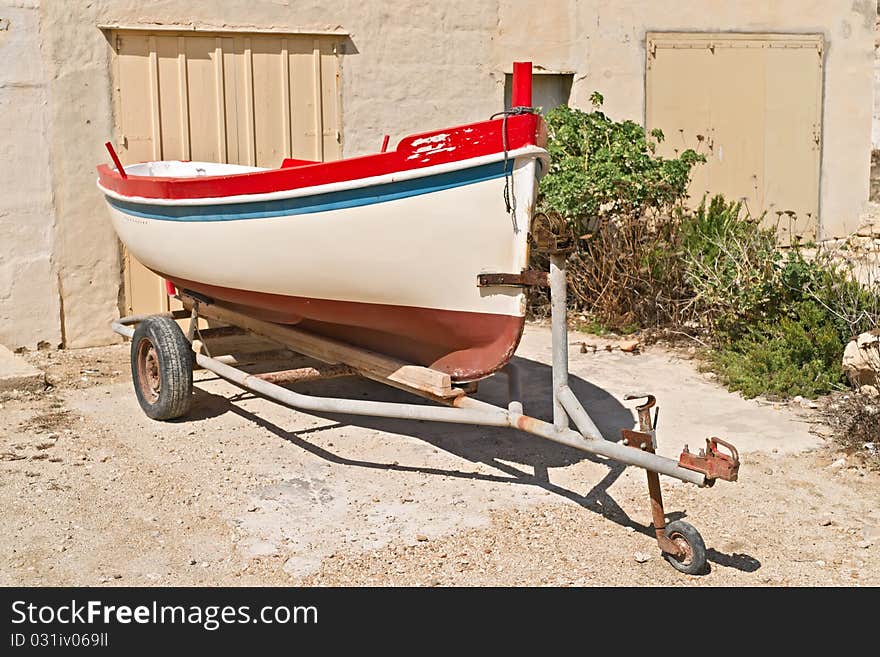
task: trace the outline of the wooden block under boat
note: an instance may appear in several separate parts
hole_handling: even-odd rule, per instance
[[[387,356],[321,336],[293,327],[259,320],[219,305],[198,300],[199,305],[198,312],[200,316],[236,326],[283,345],[299,353],[329,364],[344,364],[353,368],[365,377],[410,391],[417,391],[440,398],[451,398],[462,394],[463,390],[452,387],[451,377],[446,373],[421,366],[409,364]],[[187,309],[191,309],[196,300],[182,293],[181,300]]]

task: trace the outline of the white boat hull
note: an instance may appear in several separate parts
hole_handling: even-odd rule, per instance
[[[234,197],[162,204],[154,199],[108,198],[114,228],[131,253],[148,268],[183,287],[209,295],[271,321],[320,325],[320,330],[370,348],[399,352],[411,359],[448,371],[459,380],[479,378],[506,362],[518,342],[525,313],[525,296],[521,287],[477,287],[480,273],[519,273],[528,265],[528,235],[543,150],[533,147],[509,161],[509,180],[504,177],[502,155],[417,170],[416,175],[385,177],[267,195],[262,199]],[[507,210],[504,198],[505,184],[512,186],[516,204],[515,220]]]

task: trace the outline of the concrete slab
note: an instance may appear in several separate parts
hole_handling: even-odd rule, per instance
[[[15,354],[5,346],[0,345],[0,391],[16,389],[25,390],[42,390],[45,385],[45,378],[44,373],[37,369]]]

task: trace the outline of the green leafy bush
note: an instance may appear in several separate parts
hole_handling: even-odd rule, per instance
[[[550,172],[541,180],[540,193],[545,211],[554,211],[569,220],[580,233],[587,230],[593,221],[602,217],[640,216],[649,210],[661,211],[685,198],[691,167],[706,158],[689,148],[677,158],[667,159],[655,155],[656,144],[663,140],[663,132],[653,130],[649,139],[641,125],[632,121],[614,122],[600,110],[602,99],[601,95],[593,93],[594,112],[586,112],[563,105],[551,110],[545,118],[548,131],[548,148],[551,158]]]
[[[850,271],[823,251],[808,259],[797,240],[790,248],[781,251],[776,234],[742,212],[740,205],[726,202],[718,195],[707,205],[705,200],[694,213],[687,215],[681,223],[687,279],[694,293],[694,305],[704,326],[710,329],[715,349],[709,355],[709,362],[725,384],[749,397],[760,394],[816,396],[844,386],[841,359],[844,347],[852,335],[876,325],[880,303],[878,292],[859,285]]]
[[[800,395],[811,398],[841,387],[843,383],[841,360],[844,344],[834,326],[829,321],[824,308],[811,300],[794,303],[783,316],[761,320],[754,324],[743,324],[737,337],[717,340],[720,346],[709,354],[709,364],[727,386],[749,398],[759,395],[786,396]]]
[[[563,106],[553,109],[546,117],[551,168],[540,184],[539,210],[565,220],[580,238],[569,268],[569,287],[574,304],[602,326],[619,331],[642,325],[655,325],[679,320],[680,300],[685,291],[681,264],[673,255],[678,248],[677,219],[673,211],[686,196],[691,167],[705,158],[691,149],[674,159],[655,156],[656,146],[664,137],[658,129],[647,135],[642,127],[631,121],[615,122],[601,111],[602,96],[593,93],[594,112],[586,112]],[[546,296],[539,296],[536,302],[546,304]]]

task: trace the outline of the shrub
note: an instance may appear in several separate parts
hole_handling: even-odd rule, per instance
[[[733,332],[744,322],[760,321],[779,303],[776,270],[782,255],[776,250],[776,239],[774,233],[761,227],[759,222],[743,214],[741,203],[727,203],[721,195],[715,197],[707,204],[705,198],[693,213],[684,212],[681,224],[681,242],[687,281],[694,295],[694,309],[708,327],[716,331]]]
[[[743,324],[738,335],[727,339],[716,337],[718,348],[709,354],[710,368],[717,372],[722,382],[732,389],[740,391],[748,398],[759,395],[786,396],[800,395],[811,398],[842,387],[843,379],[841,360],[844,344],[835,328],[827,320],[827,312],[818,304],[811,301],[803,301],[792,305],[783,316],[761,320],[754,324]]]
[[[710,329],[716,349],[709,354],[709,364],[727,385],[751,398],[759,394],[816,396],[844,386],[841,360],[844,347],[853,334],[876,325],[880,303],[877,292],[863,287],[854,279],[852,271],[842,266],[825,250],[808,260],[799,241],[783,252],[774,232],[742,212],[740,204],[728,203],[718,195],[708,205],[704,202],[681,222],[687,275],[694,294],[694,304],[704,326]]]
[[[586,112],[563,105],[551,110],[545,118],[548,132],[548,148],[551,158],[550,172],[541,181],[540,190],[543,209],[557,213],[573,224],[579,234],[588,230],[600,219],[618,219],[624,216],[640,217],[650,210],[663,211],[685,198],[692,166],[706,158],[689,148],[676,158],[669,159],[655,156],[656,145],[664,139],[661,130],[653,130],[649,139],[641,125],[632,121],[614,122],[601,111],[602,97],[595,92],[591,98],[595,111]]]
[[[614,122],[601,111],[602,95],[593,94],[594,112],[585,112],[560,105],[546,116],[551,168],[540,184],[539,210],[565,219],[581,238],[569,264],[569,287],[574,307],[589,314],[596,321],[611,330],[624,331],[635,326],[654,325],[680,320],[681,299],[686,295],[682,266],[673,255],[678,247],[677,217],[673,211],[685,198],[691,168],[704,157],[689,149],[675,159],[655,156],[656,146],[664,137],[658,129],[647,135],[642,127],[632,121]],[[546,304],[546,296],[536,296],[536,304]]]

